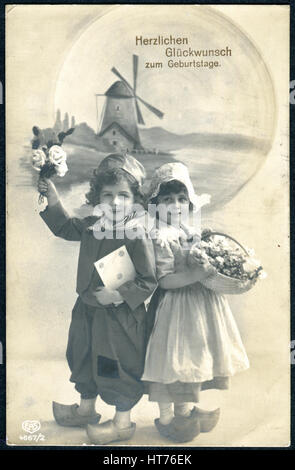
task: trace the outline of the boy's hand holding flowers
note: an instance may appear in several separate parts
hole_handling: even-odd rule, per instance
[[[39,193],[46,197],[48,202],[48,206],[52,207],[53,206],[59,201],[59,197],[56,189],[54,184],[50,179],[44,178],[43,179],[39,179],[38,184],[38,189]]]

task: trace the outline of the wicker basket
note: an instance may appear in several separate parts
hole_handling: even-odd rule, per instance
[[[230,294],[235,295],[244,293],[250,290],[254,286],[255,282],[251,280],[243,281],[236,278],[230,277],[220,273],[215,273],[207,278],[201,282],[204,286],[210,289],[223,294]],[[229,239],[238,245],[245,253],[248,257],[248,251],[236,240],[232,237],[226,234],[219,232],[210,232],[203,237],[202,236],[202,240],[205,240],[210,237],[215,235],[222,236]]]

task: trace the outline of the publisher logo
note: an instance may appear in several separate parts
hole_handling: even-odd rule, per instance
[[[36,433],[41,429],[41,425],[39,421],[35,420],[27,420],[22,423],[22,429],[29,434],[21,435],[19,436],[21,440],[28,441],[34,441],[36,442],[45,440],[45,436],[41,433],[35,434]]]
[[[32,434],[38,431],[41,427],[40,422],[36,420],[27,420],[22,423],[22,428],[24,431],[29,433]]]

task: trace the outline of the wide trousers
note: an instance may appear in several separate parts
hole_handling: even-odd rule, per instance
[[[93,307],[84,303],[79,296],[72,312],[72,319],[70,327],[66,356],[72,373],[70,381],[75,383],[75,387],[84,399],[94,398],[98,395],[108,404],[115,406],[118,411],[128,411],[139,401],[144,392],[144,385],[140,379],[143,372],[147,339],[146,310],[143,304],[133,312],[125,302],[117,307],[110,306]]]

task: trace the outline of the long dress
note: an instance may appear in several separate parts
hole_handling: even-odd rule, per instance
[[[168,290],[158,289],[154,294],[149,306],[150,314],[155,314],[155,321],[148,343],[144,371],[142,379],[149,383],[149,393],[151,401],[172,401],[177,402],[186,401],[190,402],[199,401],[199,392],[204,389],[211,388],[228,389],[228,379],[235,374],[248,368],[249,362],[237,326],[226,297],[204,287],[199,281],[186,287]],[[159,238],[154,241],[157,276],[158,280],[167,275],[183,270],[187,256],[187,251],[183,246],[181,240],[185,238],[185,233],[180,229],[170,226],[158,230]]]

